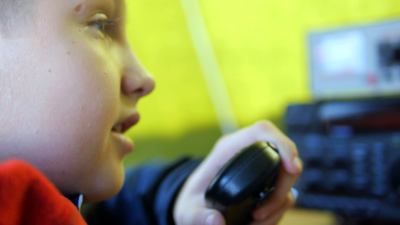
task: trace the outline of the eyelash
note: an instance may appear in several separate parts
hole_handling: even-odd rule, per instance
[[[112,20],[108,19],[106,20],[99,20],[91,23],[90,26],[91,26],[103,33],[105,32],[106,26],[110,26],[114,25],[119,21],[117,20]],[[99,27],[100,26],[102,27]]]

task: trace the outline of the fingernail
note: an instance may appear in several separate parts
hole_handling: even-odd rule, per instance
[[[210,214],[206,219],[206,220],[205,224],[208,225],[214,225],[214,221],[215,215],[214,214]]]
[[[299,171],[301,171],[302,167],[302,163],[299,157],[295,157],[292,162],[293,162],[294,167]]]
[[[297,200],[299,194],[297,190],[298,189],[292,188],[291,187],[291,192],[295,200]]]

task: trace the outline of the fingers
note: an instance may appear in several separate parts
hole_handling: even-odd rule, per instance
[[[281,157],[282,163],[287,171],[292,174],[300,174],[302,167],[301,162],[298,156],[297,146],[285,135],[269,121],[264,121],[258,123],[254,125],[254,129],[256,129],[257,135],[257,141],[266,141],[271,142],[277,146],[279,152]]]
[[[271,197],[266,202],[266,203],[260,206],[255,210],[254,209],[253,215],[257,218],[261,218],[262,220],[262,214],[264,218],[266,217],[272,212],[278,209],[287,199],[287,198],[291,199],[289,203],[295,203],[295,200],[292,193],[291,194],[291,189],[294,185],[298,177],[297,175],[288,174],[281,166],[279,173],[280,173],[275,184],[275,190]]]
[[[287,194],[296,182],[302,170],[302,163],[298,156],[297,148],[293,142],[287,137],[269,121],[264,121],[254,124],[253,126],[247,127],[225,137],[218,142],[213,151],[209,156],[201,169],[203,174],[212,174],[212,178],[218,171],[231,157],[242,149],[258,141],[270,142],[277,146],[281,157],[282,166],[280,168],[279,174],[275,184],[275,191],[271,197],[262,208],[256,210],[256,214],[263,212],[270,212],[275,210],[285,201]]]
[[[257,221],[262,221],[269,217],[278,211],[282,208],[283,208],[287,201],[287,199],[284,199],[284,201],[276,202],[274,202],[274,208],[269,207],[265,207],[265,204],[259,207],[255,210],[253,212],[253,218]]]
[[[205,208],[204,199],[204,193],[208,185],[224,164],[238,152],[244,148],[258,141],[271,142],[276,146],[280,154],[282,163],[279,169],[280,170],[275,185],[275,190],[270,199],[263,205],[258,208],[253,212],[253,216],[262,224],[273,224],[279,221],[284,211],[294,205],[294,197],[290,194],[290,198],[287,197],[290,190],[297,180],[302,170],[302,165],[301,161],[298,157],[298,153],[295,144],[270,122],[266,121],[262,121],[224,137],[218,141],[213,150],[208,156],[186,181],[179,194],[175,203],[173,213],[175,221],[178,225],[195,224],[210,224],[221,225],[225,224],[223,216],[217,211]]]
[[[294,197],[292,193],[288,193],[287,196],[287,197],[283,204],[280,205],[276,210],[269,213],[268,214],[265,218],[262,219],[254,217],[257,220],[250,224],[253,225],[270,225],[278,223],[282,217],[285,212],[290,209],[295,205],[295,201]]]
[[[287,171],[292,174],[300,174],[302,169],[301,161],[298,157],[297,149],[294,143],[269,121],[261,121],[249,127],[244,128],[223,138],[218,142],[210,156],[212,155],[212,157],[208,157],[212,165],[217,165],[214,169],[218,171],[229,159],[242,149],[256,142],[261,141],[270,142],[276,145],[279,151],[282,161],[282,163]]]
[[[180,213],[180,217],[176,218],[175,219],[176,224],[179,225],[185,225],[189,224],[198,225],[225,225],[225,221],[223,216],[218,211],[204,208],[195,206],[197,207],[192,207],[186,209]]]

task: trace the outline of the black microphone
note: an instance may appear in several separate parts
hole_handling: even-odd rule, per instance
[[[238,153],[224,165],[211,182],[207,189],[205,196],[207,207],[216,209],[224,215],[227,225],[241,225],[246,224],[252,221],[252,211],[259,205],[263,203],[270,197],[274,190],[274,185],[278,172],[279,167],[281,162],[280,157],[276,148],[273,144],[266,142],[256,142]]]

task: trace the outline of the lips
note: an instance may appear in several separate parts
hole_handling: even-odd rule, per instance
[[[119,144],[120,148],[124,154],[124,155],[130,153],[134,150],[134,145],[132,141],[132,140],[125,136],[121,133],[113,132],[111,132],[113,137],[114,137],[118,144]]]
[[[111,130],[113,135],[116,139],[125,153],[129,153],[133,151],[134,150],[134,146],[131,140],[127,137],[123,135],[123,133],[138,122],[141,116],[137,113],[135,113],[123,120],[114,125]]]
[[[140,118],[140,116],[138,113],[134,113],[136,114],[133,114],[124,120],[121,121],[114,125],[111,130],[118,133],[123,133],[128,130],[128,129],[134,125],[139,122]]]

